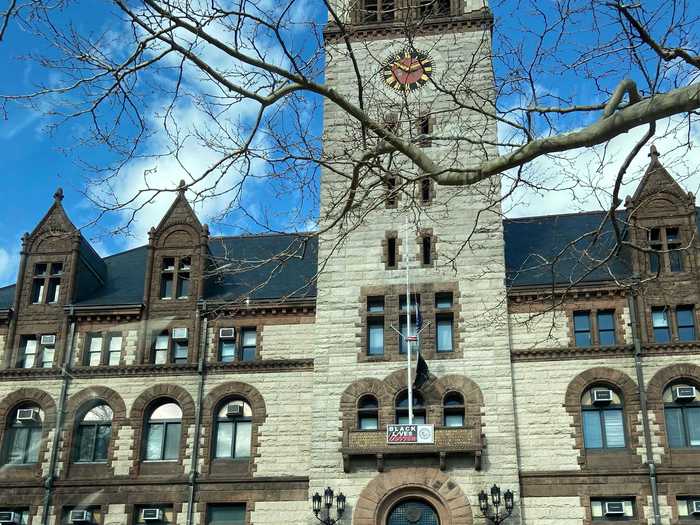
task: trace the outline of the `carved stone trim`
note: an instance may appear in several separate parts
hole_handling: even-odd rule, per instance
[[[437,469],[424,467],[394,469],[378,475],[362,490],[354,509],[353,525],[374,525],[387,522],[387,518],[395,506],[408,499],[423,499],[431,505],[438,515],[441,523],[458,523],[462,525],[471,525],[473,521],[470,503],[457,483],[444,473]]]

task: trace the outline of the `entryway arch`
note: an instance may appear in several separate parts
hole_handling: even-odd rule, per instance
[[[361,493],[353,513],[353,525],[472,525],[473,519],[470,504],[459,485],[443,472],[435,468],[420,467],[393,469],[380,474],[370,481]]]

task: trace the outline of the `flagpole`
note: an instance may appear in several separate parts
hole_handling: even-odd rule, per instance
[[[406,267],[406,318],[407,332],[405,336],[405,341],[407,349],[407,376],[408,398],[408,405],[409,424],[413,424],[413,397],[411,371],[411,328],[410,315],[411,311],[410,298],[409,258],[409,224],[408,217],[406,217],[405,226],[406,225],[404,258]]]

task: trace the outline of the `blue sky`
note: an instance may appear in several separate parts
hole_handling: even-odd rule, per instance
[[[77,156],[67,152],[86,131],[79,121],[66,125],[53,135],[46,131],[48,121],[37,109],[10,105],[0,122],[0,149],[3,153],[0,168],[4,209],[0,217],[0,285],[14,281],[21,235],[34,227],[51,204],[53,192],[61,185],[65,191],[64,205],[75,224],[81,228],[94,217],[94,211],[81,196],[87,171],[77,162],[86,160],[97,165],[107,165],[111,159],[105,152],[80,149]],[[601,157],[600,150],[586,150],[564,158],[572,175],[578,178],[575,188],[569,191],[534,194],[530,192],[520,193],[509,211],[509,215],[534,215],[599,208],[605,196],[581,183],[587,174],[598,169]],[[29,52],[52,52],[40,46],[42,41],[28,34],[16,25],[11,25],[5,40],[0,45],[0,60],[3,81],[0,85],[1,93],[31,92],[38,82],[52,82],[51,75],[32,62],[21,58]],[[145,242],[145,232],[155,224],[171,199],[165,199],[149,208],[130,236],[110,234],[119,217],[110,217],[84,232],[103,256]],[[534,30],[543,19],[535,12],[518,12],[519,16],[512,16],[514,9],[520,9],[524,4],[516,0],[492,1],[501,33],[496,33],[496,46],[507,46],[507,35],[519,35],[526,20]],[[62,22],[69,21],[80,30],[91,29],[98,31],[111,28],[119,23],[111,12],[100,10],[104,3],[90,2],[90,9],[76,9],[62,15]],[[563,91],[579,90],[579,96],[589,88],[585,82],[576,85],[573,78],[545,73],[543,68],[539,73],[542,85],[537,87],[543,101],[553,104]],[[697,192],[700,184],[693,170],[700,162],[696,147],[692,152],[680,151],[676,158],[661,159],[676,168],[687,189]],[[540,177],[552,185],[568,186],[562,165],[548,158],[535,162],[535,168]],[[284,217],[290,210],[283,201],[284,188],[278,188],[279,194],[273,199],[266,189],[260,202],[269,202],[273,225],[284,229]],[[617,159],[643,134],[641,129],[613,141],[608,152],[608,158]],[[213,233],[237,233],[241,231],[255,231],[255,225],[239,218],[226,220]],[[325,15],[316,0],[300,1],[306,15],[321,20]],[[208,154],[202,147],[192,147],[185,160],[194,166],[207,160]],[[633,176],[627,189],[630,194],[648,159],[643,153],[634,165]],[[135,163],[125,175],[125,185],[140,176],[146,165]],[[667,137],[657,142],[660,151],[671,151],[682,138]],[[584,24],[572,29],[568,35],[586,45],[586,28]],[[308,115],[313,133],[320,134],[321,112]],[[613,85],[630,71],[610,72],[603,82]],[[176,172],[173,162],[166,159],[159,162],[160,173]],[[610,180],[616,170],[614,162],[609,164],[603,178]],[[188,107],[182,106],[178,116],[186,122],[189,118]],[[509,65],[497,60],[495,66],[498,74],[504,72]],[[533,51],[534,43],[523,33],[526,50]],[[576,49],[572,48],[562,58],[571,60],[576,54]],[[314,204],[306,203],[302,216],[313,211]],[[213,214],[213,206],[200,210],[204,216]],[[157,149],[159,145],[156,137],[148,146]],[[692,140],[697,143],[697,129],[692,129]],[[657,0],[644,5],[661,5],[664,0]]]

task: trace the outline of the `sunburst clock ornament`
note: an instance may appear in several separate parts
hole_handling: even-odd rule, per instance
[[[428,82],[432,75],[433,71],[433,62],[428,53],[412,48],[406,48],[401,51],[389,57],[386,61],[382,69],[385,81],[388,86],[399,92],[408,92],[417,90]]]

